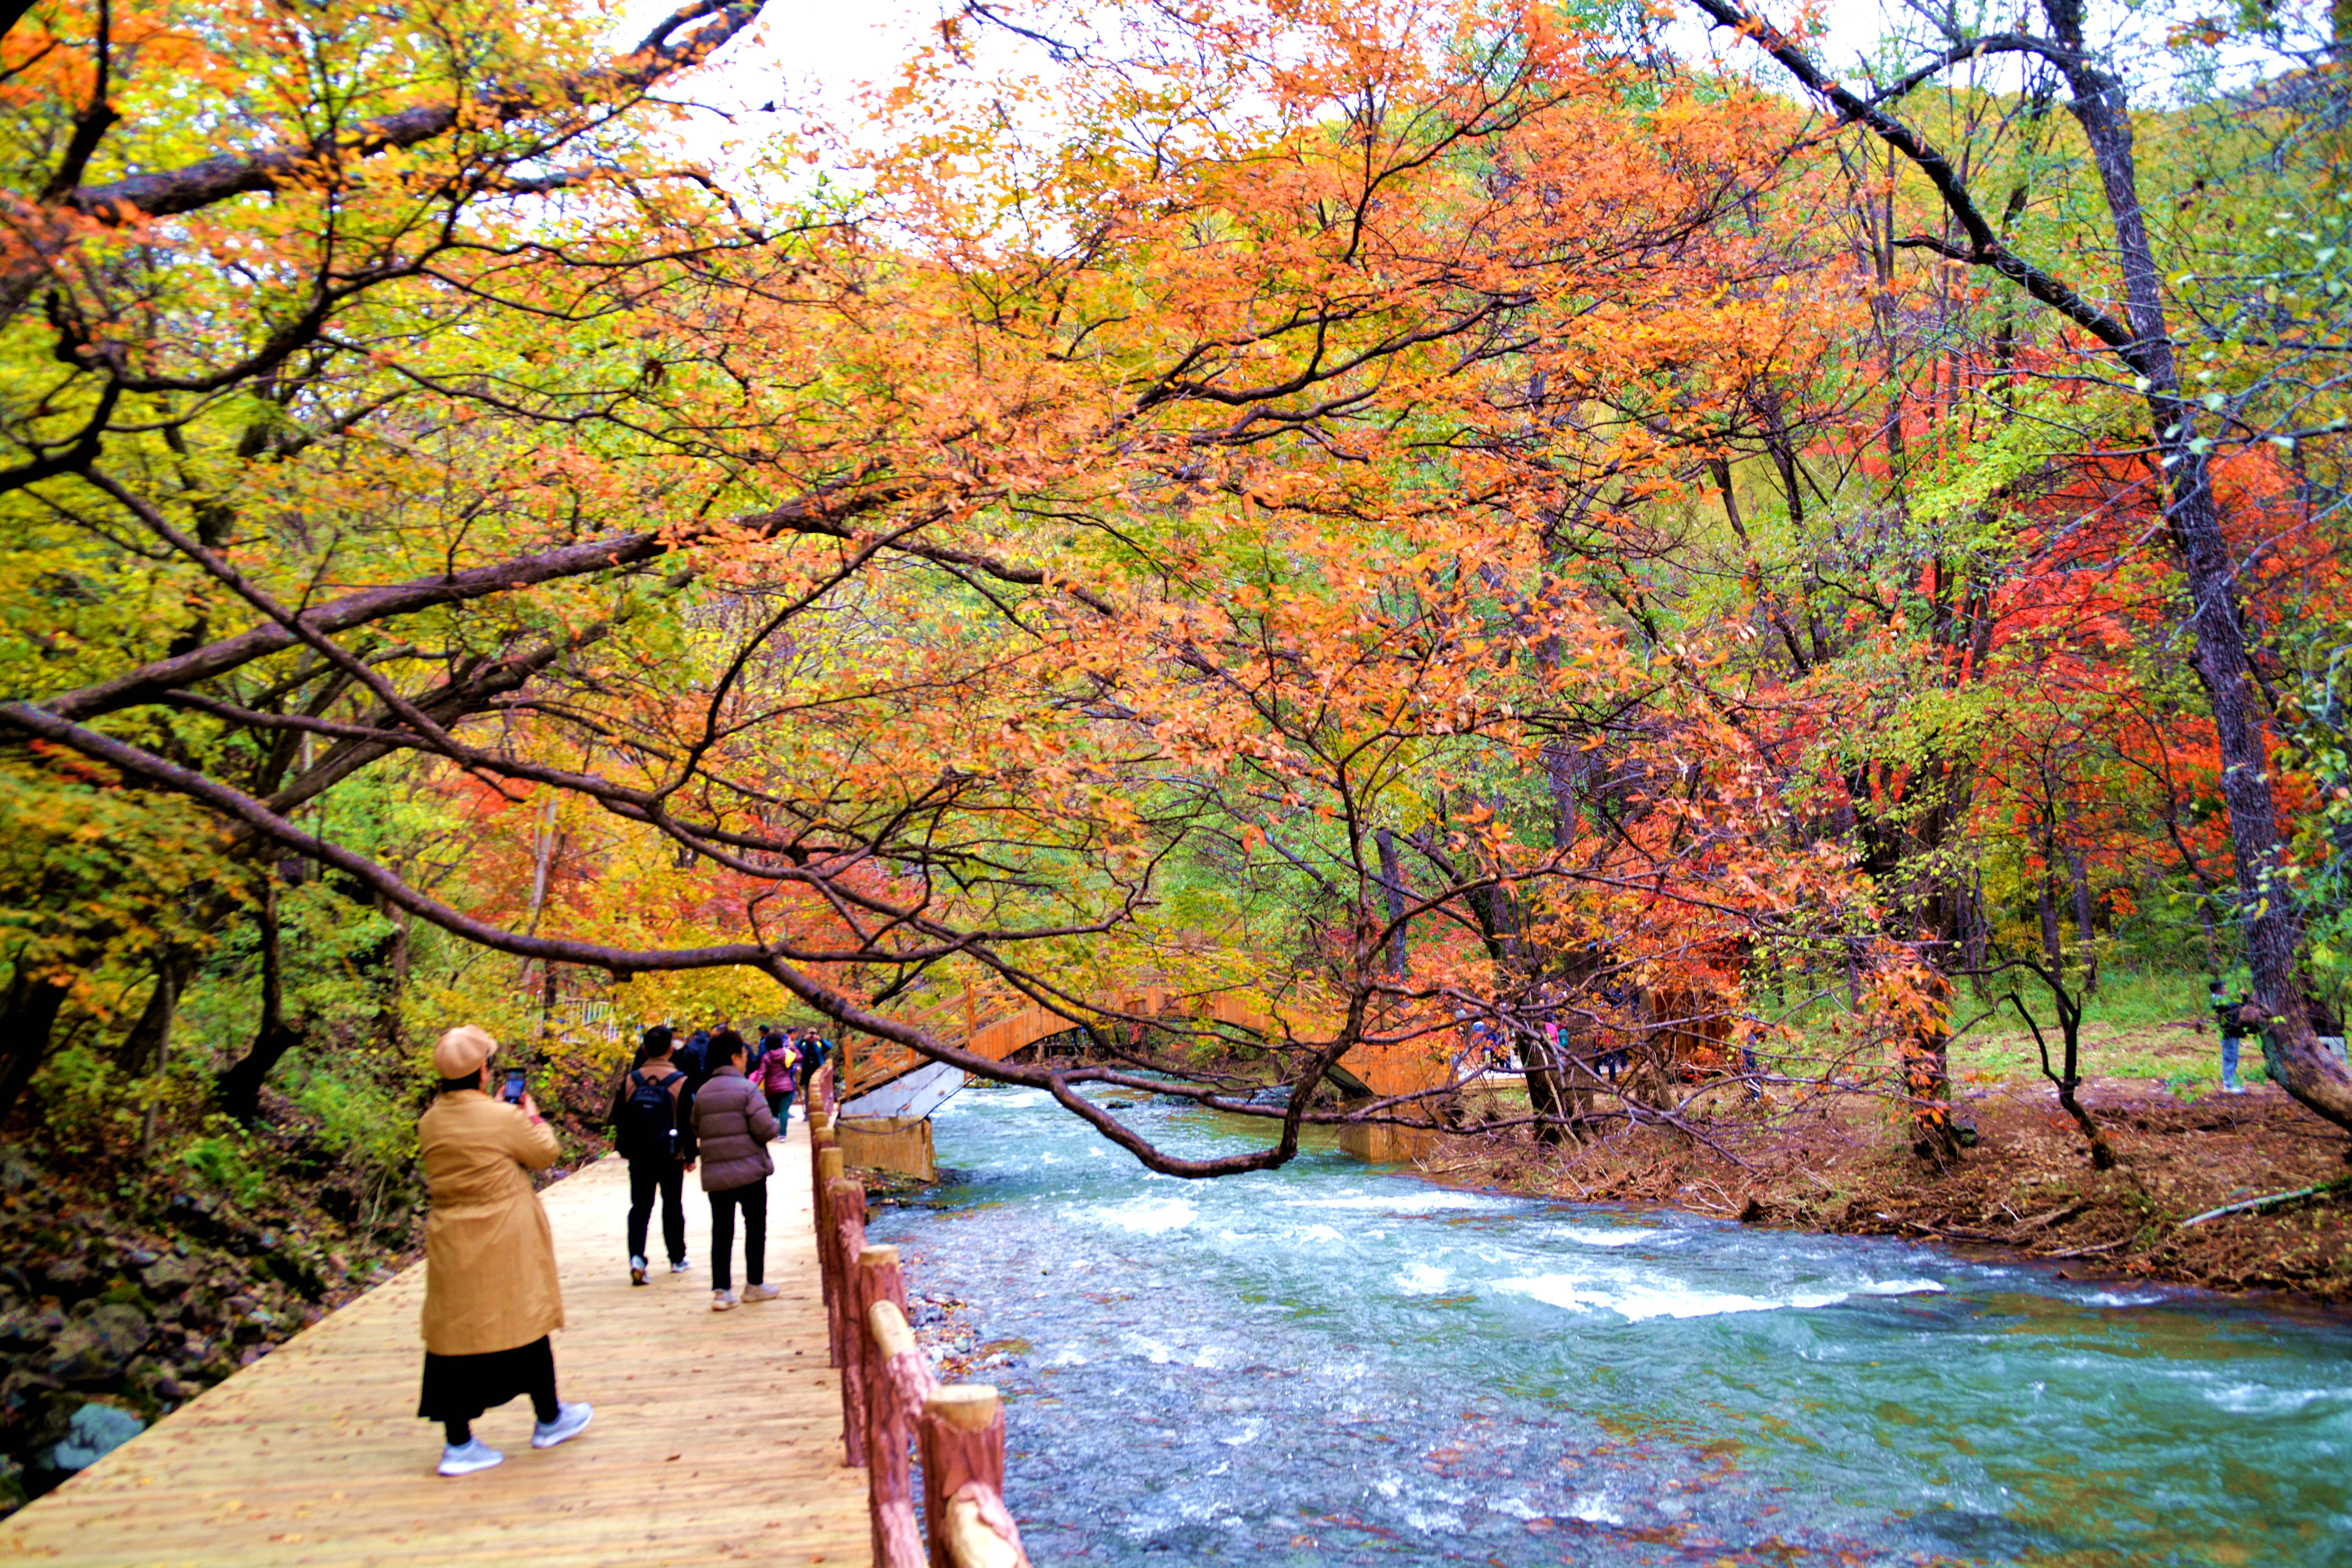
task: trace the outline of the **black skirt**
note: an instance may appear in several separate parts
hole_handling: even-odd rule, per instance
[[[471,1421],[488,1410],[535,1391],[551,1391],[555,1383],[551,1341],[544,1335],[529,1344],[499,1352],[453,1356],[425,1352],[418,1416],[437,1421]]]

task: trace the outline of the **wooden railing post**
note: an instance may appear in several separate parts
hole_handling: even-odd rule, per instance
[[[844,1269],[837,1280],[828,1322],[834,1333],[835,1364],[840,1368],[845,1463],[854,1468],[866,1464],[866,1410],[863,1345],[864,1321],[855,1300],[856,1282],[849,1278],[849,1262],[864,1252],[865,1191],[859,1183],[837,1179],[826,1184],[835,1260]]]
[[[907,1301],[897,1247],[867,1245],[859,1253],[855,1269],[856,1281],[852,1293],[856,1341],[862,1373],[861,1380],[871,1404],[880,1363],[869,1333],[865,1331],[875,1302],[888,1301],[904,1315]]]
[[[1003,1502],[1004,1425],[997,1389],[992,1385],[966,1384],[938,1387],[928,1398],[919,1432],[925,1476],[925,1510],[930,1568],[1030,1568],[1016,1526]]]
[[[842,1258],[833,1226],[833,1186],[842,1179],[842,1152],[829,1147],[816,1152],[816,1274],[825,1281],[825,1347],[835,1367],[842,1364]]]
[[[869,1475],[869,1510],[877,1568],[893,1568],[886,1545],[889,1531],[889,1508],[895,1502],[903,1505],[908,1530],[913,1527],[908,1464],[911,1413],[904,1405],[901,1383],[893,1379],[891,1363],[897,1347],[885,1344],[887,1324],[894,1321],[912,1350],[911,1333],[905,1328],[905,1292],[897,1247],[887,1246],[867,1246],[859,1256],[855,1272],[866,1420],[866,1460]],[[919,1547],[914,1563],[920,1563]]]
[[[876,1568],[927,1568],[927,1553],[914,1507],[908,1462],[908,1448],[924,1401],[935,1384],[902,1311],[894,1302],[877,1301],[869,1312],[868,1331],[882,1373],[877,1396],[870,1401],[869,1474]]]
[[[828,1118],[824,1127],[812,1129],[812,1187],[814,1216],[824,1300],[829,1305],[834,1298],[835,1287],[834,1264],[829,1251],[831,1232],[827,1213],[825,1190],[827,1183],[843,1175],[841,1158]]]

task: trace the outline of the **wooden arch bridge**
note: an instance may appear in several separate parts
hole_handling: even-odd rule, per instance
[[[967,984],[959,995],[900,1017],[989,1061],[1006,1062],[1021,1052],[1080,1027],[1066,1016],[1033,1002],[986,998]],[[1108,1016],[1146,1019],[1194,1027],[1222,1026],[1271,1039],[1288,1030],[1308,1036],[1328,1032],[1334,1023],[1302,1012],[1274,1008],[1230,993],[1183,994],[1165,985],[1141,985],[1099,994],[1087,1005]],[[1460,1079],[1462,1050],[1451,1028],[1404,1044],[1357,1046],[1329,1077],[1344,1095],[1388,1097],[1448,1087]],[[908,1047],[876,1037],[861,1037],[850,1055],[844,1079],[844,1108],[849,1115],[888,1114],[887,1090],[940,1068]],[[945,1088],[943,1083],[900,1096],[910,1107]],[[961,1087],[961,1074],[949,1068],[938,1076]]]
[[[929,1177],[935,1173],[929,1115],[967,1084],[966,1073],[894,1041],[861,1034],[844,1061],[842,1140],[856,1164]],[[1404,1042],[1359,1044],[1326,1077],[1349,1100],[1391,1099],[1462,1089],[1505,1062],[1496,1045],[1451,1025]],[[1731,1014],[1722,1001],[1683,985],[1641,994],[1635,1031],[1647,1073],[1663,1097],[1674,1077],[1723,1070],[1730,1066]],[[1270,1039],[1285,1034],[1328,1036],[1336,1021],[1302,1010],[1273,1007],[1231,993],[1182,993],[1170,986],[1147,984],[1098,993],[1084,1005],[1113,1018],[1155,1020],[1193,1028],[1223,1026]],[[985,996],[968,984],[959,994],[898,1016],[989,1061],[1001,1062],[1080,1026],[1065,1014],[1027,1000]],[[1528,1073],[1538,1108],[1570,1118],[1590,1110],[1601,1091],[1601,1041],[1590,1032],[1559,1067]],[[1443,1117],[1433,1113],[1430,1130],[1370,1124],[1343,1129],[1340,1148],[1366,1159],[1387,1160],[1425,1153]]]

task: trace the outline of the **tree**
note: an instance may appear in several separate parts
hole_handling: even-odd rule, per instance
[[[299,858],[365,899],[528,963],[635,974],[751,968],[818,1012],[962,1066],[1070,1094],[1071,1073],[980,1062],[877,1008],[950,968],[1071,1010],[1055,966],[1082,940],[1118,962],[1173,858],[1211,820],[1248,816],[1307,737],[1362,731],[1323,684],[1370,680],[1424,633],[1428,710],[1394,718],[1400,744],[1455,735],[1450,691],[1494,641],[1555,642],[1575,603],[1546,595],[1517,524],[1557,500],[1555,482],[1459,438],[1490,414],[1490,380],[1604,362],[1638,375],[1626,324],[1671,319],[1723,261],[1705,225],[1764,163],[1774,120],[1758,100],[1667,95],[1646,118],[1624,114],[1629,72],[1593,38],[1478,11],[1305,11],[1191,21],[1137,7],[1129,53],[1087,51],[1055,68],[1075,107],[1064,136],[1033,159],[992,110],[926,114],[876,165],[864,224],[807,204],[742,212],[640,123],[646,92],[711,55],[749,12],[690,5],[619,63],[581,63],[587,15],[494,10],[480,59],[420,25],[409,87],[375,89],[360,14],[224,32],[214,59],[284,67],[272,28],[300,26],[324,75],[284,84],[294,112],[268,146],[141,174],[117,125],[183,146],[209,110],[125,69],[103,28],[68,39],[45,89],[51,142],[96,142],[18,175],[22,275],[46,302],[8,323],[13,364],[63,363],[64,381],[18,419],[9,494],[36,546],[179,609],[163,631],[105,603],[78,613],[65,665],[20,651],[0,723],[214,813],[232,855]],[[436,893],[354,832],[337,798],[391,780],[507,803],[566,796],[606,832],[602,899],[549,898],[544,856],[522,883]],[[1550,876],[1559,846],[1527,862],[1482,805],[1453,801],[1465,824],[1422,841],[1462,865],[1391,924],[1472,908],[1524,948],[1555,915],[1496,903],[1517,876]],[[1612,666],[1546,652],[1483,723],[1501,756],[1538,755],[1556,713],[1614,691]],[[1751,837],[1696,830],[1698,805],[1741,777],[1736,762],[1640,801],[1646,876]],[[1296,1053],[1301,1084],[1354,1047],[1394,985],[1349,941],[1301,954],[1337,963],[1338,1027]],[[712,896],[686,935],[643,919],[662,855]],[[1204,1174],[1287,1159],[1307,1104],[1299,1094],[1265,1152],[1199,1163],[1137,1148],[1160,1168]],[[1685,719],[1643,731],[1646,753],[1712,733]],[[1360,910],[1368,853],[1369,814],[1346,847]]]
[[[1958,240],[1917,234],[1895,243],[1997,273],[2069,324],[2093,337],[2133,377],[2165,479],[2165,524],[2188,589],[2195,668],[2215,726],[2246,947],[2258,1000],[2276,1022],[2264,1035],[2266,1062],[2295,1099],[2340,1126],[2352,1127],[2352,1074],[2315,1044],[2299,968],[2303,925],[2285,865],[2257,678],[2249,657],[2234,558],[2211,479],[2214,437],[2205,402],[2186,387],[2143,197],[2126,80],[2087,43],[2082,0],[2043,0],[2048,33],[1979,33],[1954,26],[1934,56],[1867,100],[1830,77],[1798,41],[1732,0],[1693,0],[1710,21],[1749,37],[1845,122],[1858,124],[1923,174],[1962,233]],[[1972,192],[1959,164],[1886,106],[1957,63],[1992,55],[2013,55],[2056,72],[2099,179],[2123,297],[2120,314],[2098,303],[2099,282],[2067,279],[2014,248]]]

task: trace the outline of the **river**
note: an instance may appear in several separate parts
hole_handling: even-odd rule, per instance
[[[1448,1189],[1315,1148],[1281,1171],[1201,1183],[1151,1174],[1036,1092],[969,1089],[936,1114],[937,1153],[953,1177],[921,1206],[878,1210],[868,1236],[902,1245],[917,1292],[961,1299],[1008,1403],[1008,1500],[1039,1568],[1066,1563],[1913,1564],[1919,1563],[2338,1565],[2352,1563],[2352,1324],[2185,1292],[2063,1280],[2048,1267],[1984,1263],[1910,1243],[1761,1231],[1679,1214],[1520,1200]],[[1118,1113],[1166,1147],[1192,1153],[1245,1147],[1262,1130],[1149,1100]]]

